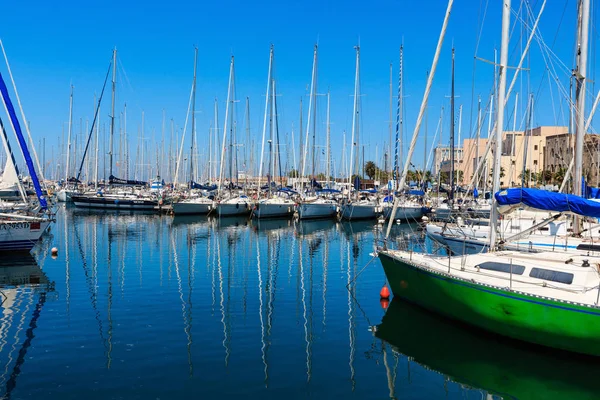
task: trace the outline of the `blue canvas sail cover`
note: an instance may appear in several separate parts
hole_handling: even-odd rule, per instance
[[[211,185],[207,185],[199,184],[193,181],[190,181],[190,188],[193,189],[198,189],[208,191],[213,191],[217,189],[217,185],[215,184]]]
[[[590,200],[570,194],[551,192],[538,189],[518,188],[513,188],[497,192],[495,196],[499,209],[501,213],[507,213],[519,208],[527,208],[537,210],[567,213],[598,218],[600,218],[600,202]]]
[[[600,188],[595,188],[587,185],[587,184],[584,177],[582,177],[582,188],[584,188],[584,197],[588,199],[600,199]]]

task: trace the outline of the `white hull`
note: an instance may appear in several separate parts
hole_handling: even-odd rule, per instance
[[[246,215],[250,213],[251,209],[249,203],[241,202],[237,203],[218,203],[216,206],[217,212],[219,216],[233,216]]]
[[[61,202],[70,202],[72,201],[71,197],[72,193],[75,193],[72,191],[63,189],[59,191],[58,191],[56,196],[58,201]]]
[[[45,220],[40,222],[36,221],[25,221],[13,220],[11,221],[0,221],[0,251],[28,251],[32,249],[48,227],[51,221]]]
[[[334,217],[337,213],[337,205],[334,203],[302,203],[298,205],[297,210],[299,219],[309,219],[326,218],[330,218]]]
[[[289,217],[293,216],[294,210],[294,203],[257,203],[253,212],[253,216],[260,219],[261,218]]]
[[[596,245],[594,247],[593,241],[589,239],[564,236],[559,236],[532,234],[521,239],[502,245],[506,250],[535,251],[547,251],[581,253],[596,255],[600,253],[600,246]],[[428,224],[426,228],[426,232],[429,237],[447,247],[456,254],[463,254],[465,251],[469,253],[476,252],[484,252],[488,250],[489,242],[488,233],[484,230],[474,230],[470,228],[449,228],[444,231],[439,226],[432,224]],[[591,246],[584,249],[581,249],[586,246]]]
[[[371,219],[375,219],[377,214],[377,206],[373,204],[351,204],[342,206],[342,218],[346,220]]]
[[[215,208],[212,202],[177,202],[172,204],[172,210],[175,215],[186,215],[203,214],[207,214]]]
[[[395,218],[396,219],[411,221],[414,220],[420,220],[423,216],[423,210],[421,206],[399,205],[396,211]],[[383,209],[383,215],[385,219],[390,218],[393,206],[384,206]]]

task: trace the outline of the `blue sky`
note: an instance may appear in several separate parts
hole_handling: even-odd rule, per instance
[[[419,2],[382,1],[222,2],[148,1],[144,2],[92,1],[84,3],[68,0],[61,2],[15,2],[3,5],[4,20],[1,34],[35,140],[46,138],[46,160],[59,159],[58,139],[68,118],[69,86],[75,85],[75,132],[80,119],[92,118],[95,92],[99,94],[113,46],[118,48],[120,65],[117,97],[118,110],[127,101],[128,129],[134,158],[142,109],[146,116],[145,135],[160,140],[162,110],[181,127],[184,122],[192,75],[194,44],[199,47],[197,103],[199,140],[207,144],[207,133],[213,118],[213,100],[218,97],[221,128],[223,122],[230,55],[235,55],[240,135],[245,135],[243,99],[249,95],[251,108],[251,134],[258,139],[261,133],[269,50],[271,42],[275,47],[275,76],[277,83],[280,133],[289,133],[294,124],[298,143],[299,98],[304,97],[306,122],[313,44],[319,42],[319,93],[331,92],[331,127],[335,168],[339,168],[343,130],[351,131],[355,53],[353,48],[360,40],[362,89],[361,144],[365,145],[365,159],[375,159],[381,165],[382,144],[388,142],[389,64],[394,62],[394,94],[397,89],[398,53],[400,44],[404,43],[406,122],[406,137],[411,136],[447,3],[443,0]],[[479,36],[478,58],[492,59],[500,39],[500,1],[489,1],[484,20],[482,14],[487,1],[455,1],[429,104],[429,145],[438,121],[441,106],[449,106],[451,46],[456,46],[456,83],[457,105],[463,104],[463,137],[468,136],[472,94],[487,99],[493,83],[493,66],[478,61],[473,80],[473,57]],[[528,71],[515,87],[522,99],[527,91],[527,80],[536,95],[535,124],[567,124],[567,119],[559,111],[567,103],[559,94],[555,83],[550,85],[539,44],[533,42]],[[576,0],[548,1],[539,29],[546,43],[567,68],[573,67]],[[511,36],[510,64],[516,65],[525,40],[519,23]],[[325,101],[319,98],[318,141],[325,144]],[[414,162],[419,167],[423,162],[423,138],[421,134]],[[107,96],[100,118],[106,123],[110,102]],[[568,72],[557,70],[562,85],[568,85]],[[155,157],[154,139],[148,141],[147,155]],[[592,52],[595,47],[595,16],[592,12]],[[447,142],[449,115],[446,111],[443,142]],[[542,0],[531,0],[530,5],[536,15]],[[522,118],[526,108],[520,103],[518,118]],[[513,0],[515,14],[522,5]],[[511,116],[506,127],[513,127]],[[595,68],[594,56],[589,64]],[[588,105],[594,100],[590,93]]]

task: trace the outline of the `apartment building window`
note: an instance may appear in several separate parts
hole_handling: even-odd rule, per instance
[[[534,145],[534,151],[537,151],[538,149],[538,145]]]
[[[538,160],[534,160],[533,163],[533,165],[538,165]]]
[[[517,161],[513,160],[511,161],[512,165],[515,165],[517,163],[515,162]]]

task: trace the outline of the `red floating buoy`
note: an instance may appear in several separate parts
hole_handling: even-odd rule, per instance
[[[388,290],[387,285],[384,285],[381,290],[380,293],[380,298],[383,299],[389,299],[390,295],[389,288]]]

